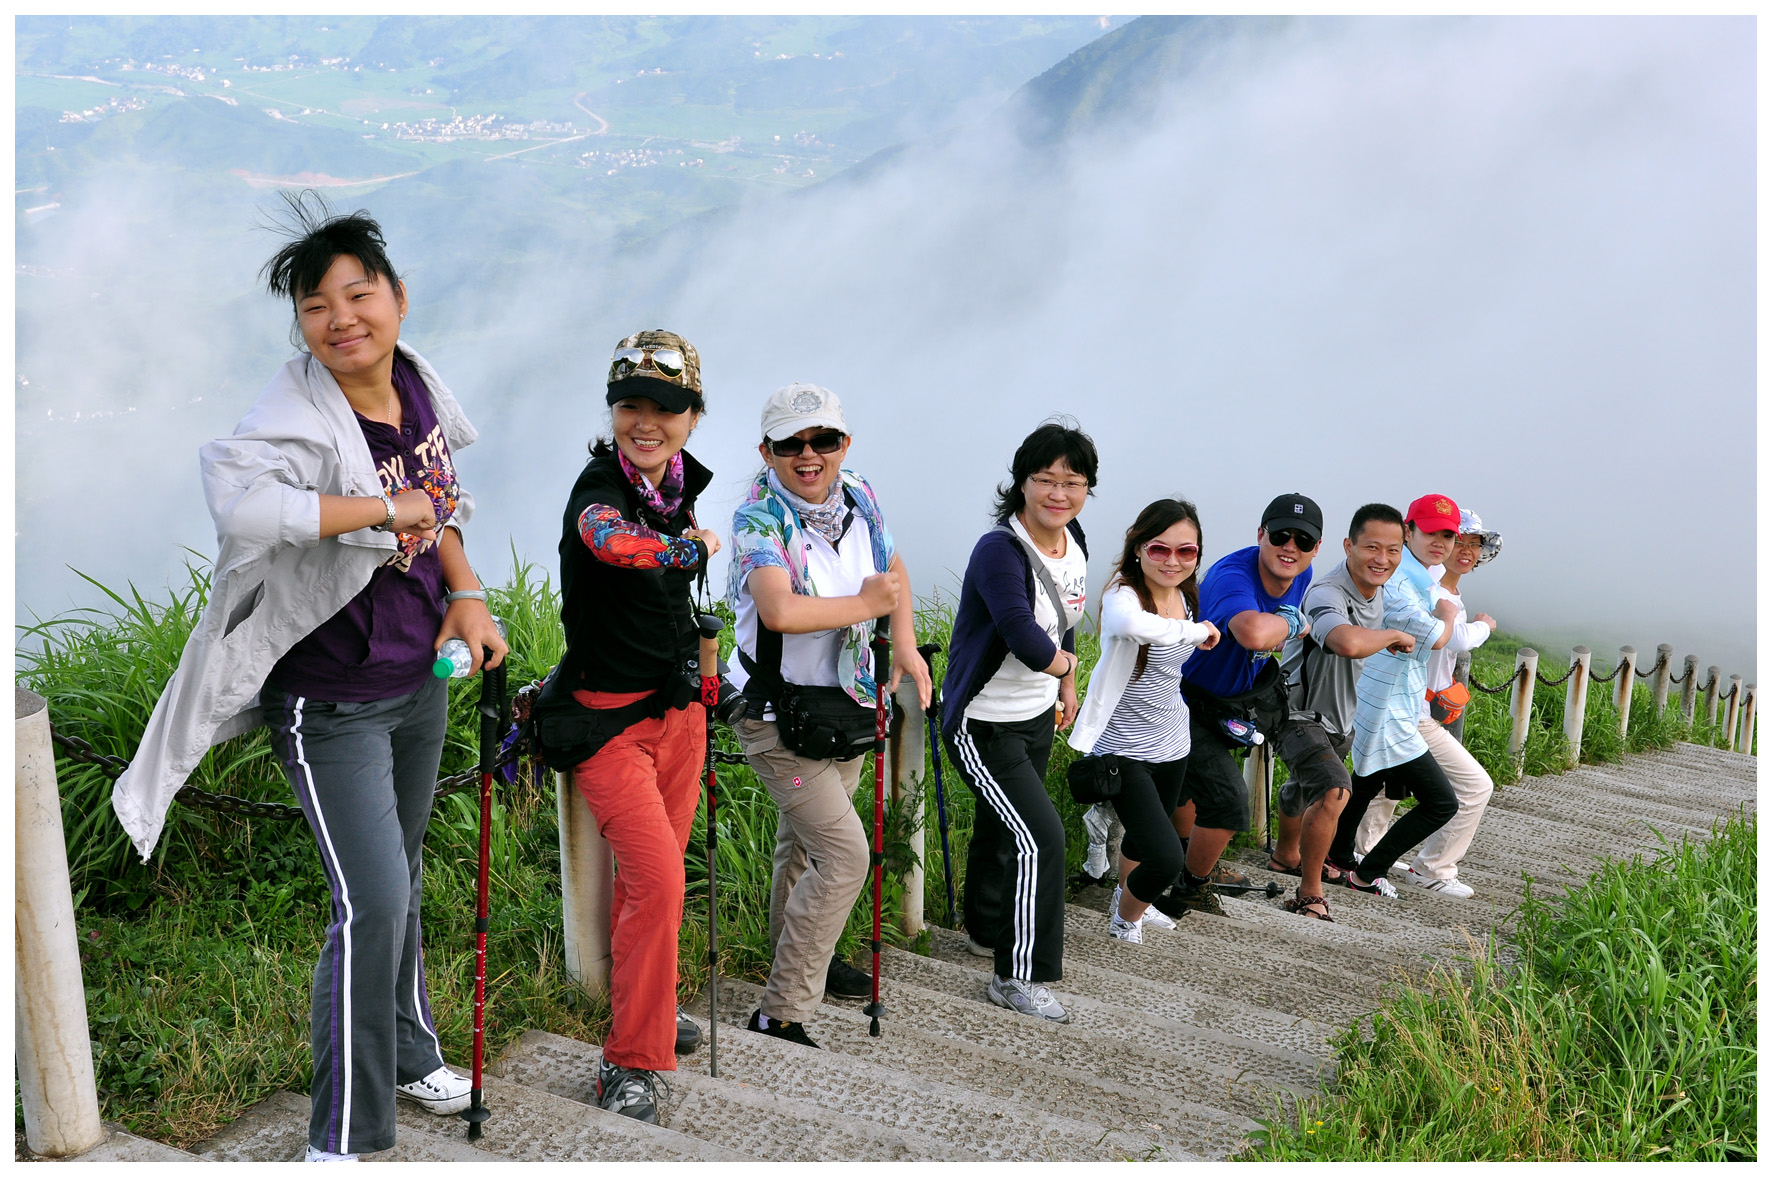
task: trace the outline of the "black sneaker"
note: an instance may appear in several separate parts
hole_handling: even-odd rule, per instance
[[[856,969],[840,959],[833,958],[827,970],[826,986],[825,991],[827,995],[847,999],[866,999],[871,997],[872,989],[871,973]]]
[[[821,1049],[807,1034],[803,1023],[769,1019],[769,1026],[761,1025],[764,1015],[758,1010],[753,1012],[745,1028],[760,1033],[816,1049]]]
[[[676,1017],[676,1037],[674,1053],[684,1055],[691,1053],[701,1044],[701,1033],[697,1024],[678,1005]]]
[[[604,1110],[652,1124],[658,1124],[656,1085],[664,1082],[655,1073],[647,1070],[621,1067],[602,1060],[599,1064],[596,1092],[598,1106]]]

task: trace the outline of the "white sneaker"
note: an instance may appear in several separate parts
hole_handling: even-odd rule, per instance
[[[306,1147],[305,1162],[359,1162],[359,1155],[354,1153],[333,1153],[318,1149],[310,1144]]]
[[[1474,893],[1473,889],[1455,878],[1443,879],[1436,879],[1417,874],[1411,866],[1406,872],[1409,881],[1423,888],[1451,898],[1462,899],[1471,897]]]
[[[1121,918],[1116,910],[1110,914],[1110,925],[1108,931],[1111,937],[1124,942],[1136,944],[1142,944],[1142,921],[1136,922],[1128,922]]]
[[[1056,1000],[1045,985],[1012,978],[993,977],[987,988],[987,997],[992,1003],[1016,1012],[1056,1022],[1070,1022],[1070,1016]]]
[[[1087,856],[1082,870],[1092,878],[1100,879],[1107,873],[1109,866],[1106,850],[1110,831],[1110,808],[1104,803],[1098,803],[1086,811],[1082,819],[1088,838]]]
[[[1160,911],[1153,905],[1148,907],[1141,918],[1140,922],[1164,930],[1173,930],[1177,927],[1175,921]]]
[[[396,1086],[396,1094],[413,1101],[436,1115],[447,1115],[459,1112],[471,1106],[472,1079],[456,1074],[445,1066],[418,1080]]]
[[[1351,889],[1368,894],[1375,894],[1390,899],[1399,899],[1400,895],[1386,877],[1380,877],[1370,886],[1360,886],[1354,883],[1354,874],[1350,872],[1344,878],[1345,885]]]

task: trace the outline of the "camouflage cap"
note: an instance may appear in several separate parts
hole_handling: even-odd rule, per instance
[[[650,329],[630,335],[616,344],[608,375],[606,403],[612,405],[625,397],[643,396],[653,400],[669,412],[677,413],[704,407],[698,352],[688,341],[676,333],[661,329]],[[680,367],[667,362],[664,353],[676,352],[681,361]]]

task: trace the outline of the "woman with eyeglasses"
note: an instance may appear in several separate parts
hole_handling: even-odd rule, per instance
[[[1077,716],[1075,626],[1084,611],[1087,551],[1077,518],[1097,480],[1098,453],[1086,433],[1051,421],[1027,436],[1013,456],[1010,481],[998,490],[996,525],[977,542],[965,570],[941,696],[942,727],[951,758],[975,797],[975,824],[968,852],[963,908],[971,952],[995,958],[995,974],[986,991],[989,1001],[1018,1012],[1064,1023],[1070,1017],[1045,984],[1062,976],[1065,833],[1044,783],[1055,731],[1067,729]]]
[[[693,508],[713,475],[683,448],[705,409],[697,352],[684,338],[667,330],[648,330],[623,339],[613,354],[606,385],[610,435],[596,441],[568,499],[560,545],[562,605],[566,650],[537,707],[564,708],[577,727],[555,729],[580,758],[571,775],[618,861],[610,912],[612,1025],[603,1047],[595,1094],[602,1109],[656,1124],[655,1072],[676,1070],[675,1053],[695,1048],[700,1032],[676,1005],[677,951],[685,888],[684,856],[697,803],[705,746],[705,712],[686,668],[696,657],[699,638],[691,588],[721,544],[715,532],[697,525]]]
[[[772,968],[750,1030],[816,1048],[804,1025],[826,995],[863,999],[871,993],[871,977],[832,954],[869,872],[869,844],[852,798],[875,733],[876,675],[869,646],[876,617],[891,615],[894,642],[888,692],[909,672],[927,709],[931,690],[928,668],[916,648],[913,600],[908,577],[870,485],[843,465],[852,442],[837,395],[816,385],[796,383],[774,392],[763,408],[759,452],[766,464],[734,516],[728,598],[734,606],[739,665],[730,676],[750,700],[749,714],[734,726],[750,765],[776,802],[779,815],[769,913]]]
[[[1110,902],[1109,935],[1130,943],[1141,943],[1143,922],[1171,929],[1174,923],[1150,904],[1180,877],[1186,857],[1171,820],[1185,778],[1190,747],[1189,714],[1180,692],[1181,669],[1196,647],[1212,650],[1220,634],[1212,623],[1193,620],[1198,608],[1197,571],[1201,555],[1199,518],[1191,502],[1164,498],[1146,506],[1127,531],[1122,552],[1101,601],[1101,654],[1069,743],[1082,754],[1117,758],[1122,790],[1111,802],[1124,828],[1118,884]]]
[[[332,893],[332,917],[314,970],[310,1027],[313,1066],[306,1160],[351,1160],[395,1145],[397,1097],[443,1116],[469,1106],[471,1081],[446,1067],[428,1005],[421,946],[422,854],[446,729],[447,685],[432,672],[439,646],[453,636],[467,641],[477,671],[486,648],[495,666],[507,652],[463,548],[460,526],[472,513],[473,499],[455,483],[454,458],[477,434],[437,372],[400,337],[410,304],[376,221],[363,211],[335,216],[317,193],[288,197],[291,237],[262,270],[271,294],[288,301],[303,350],[279,370],[229,437],[209,442],[200,451],[204,490],[221,541],[208,603],[112,797],[119,819],[144,855],[152,850],[174,795],[210,745],[264,724],[310,828]]]

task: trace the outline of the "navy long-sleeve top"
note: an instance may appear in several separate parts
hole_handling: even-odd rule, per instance
[[[978,539],[966,569],[948,653],[948,667],[941,691],[942,731],[955,731],[968,706],[1011,653],[1030,668],[1042,671],[1051,664],[1059,648],[1034,618],[1034,605],[1037,582],[1028,553],[1013,536],[993,529]],[[1073,520],[1067,528],[1087,557],[1087,547],[1080,524]],[[1075,628],[1064,632],[1062,649],[1075,653]]]

